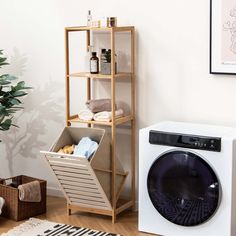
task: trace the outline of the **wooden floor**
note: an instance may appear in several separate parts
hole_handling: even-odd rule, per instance
[[[43,215],[37,216],[37,218],[44,219],[60,223],[71,224],[71,225],[85,227],[97,230],[110,232],[120,234],[124,236],[147,236],[152,234],[143,233],[138,231],[137,223],[138,219],[136,212],[126,211],[117,216],[117,223],[112,224],[111,217],[92,214],[86,213],[76,212],[75,214],[73,211],[71,216],[67,216],[66,211],[66,203],[65,199],[61,198],[52,197],[48,197],[47,209],[47,213]],[[0,217],[0,234],[6,232],[13,227],[18,225],[24,221],[16,222]]]

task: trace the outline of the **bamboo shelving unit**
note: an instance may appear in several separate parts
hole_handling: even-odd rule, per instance
[[[66,118],[67,126],[71,126],[73,124],[78,122],[87,124],[88,128],[94,125],[102,125],[111,127],[111,194],[111,208],[104,210],[80,206],[79,204],[68,204],[68,213],[70,214],[72,210],[76,210],[112,216],[112,222],[114,223],[118,214],[127,209],[135,206],[135,29],[132,25],[127,27],[103,27],[99,28],[95,27],[65,27],[65,57],[66,73],[65,77],[66,85]],[[77,32],[86,32],[86,43],[87,49],[89,49],[91,38],[91,31],[105,31],[110,34],[111,52],[111,75],[92,74],[85,72],[70,73],[70,63],[69,58],[70,54],[69,49],[69,41],[70,33]],[[80,120],[77,115],[70,113],[70,80],[75,78],[85,79],[87,84],[87,100],[91,100],[91,84],[93,79],[100,80],[110,80],[111,86],[112,114],[111,122],[88,121]],[[131,127],[131,153],[130,158],[131,165],[130,169],[131,181],[131,195],[129,199],[124,200],[119,198],[116,187],[117,183],[117,163],[116,151],[117,147],[116,143],[117,135],[117,125],[121,125],[126,123],[130,121]],[[118,32],[125,32],[130,33],[131,37],[131,52],[131,72],[123,72],[115,73],[115,34]],[[115,90],[118,77],[120,80],[130,80],[131,86],[130,94],[131,96],[131,109],[130,114],[119,118],[115,118]]]

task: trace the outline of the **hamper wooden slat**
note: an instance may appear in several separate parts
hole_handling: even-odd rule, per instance
[[[60,180],[60,184],[63,186],[76,186],[88,189],[88,190],[91,189],[97,189],[97,187],[98,186],[89,184],[78,182],[80,183],[76,182],[72,182],[63,180]]]
[[[109,139],[106,134],[104,129],[103,129],[72,127],[65,127],[59,138],[57,140],[55,144],[51,147],[49,151],[42,151],[48,164],[48,165],[55,175],[68,203],[68,211],[69,213],[74,206],[89,209],[91,211],[96,213],[96,208],[98,213],[102,210],[108,210],[112,212],[111,195],[111,181],[112,176],[111,159],[111,148]],[[57,153],[58,150],[66,145],[76,144],[84,137],[89,137],[99,144],[97,151],[93,155],[89,161],[83,157],[72,155]],[[116,190],[117,196],[119,196],[128,173],[124,171],[119,161],[117,164],[117,179]]]
[[[95,190],[97,189],[85,188],[80,187],[65,185],[63,183],[63,186],[65,190],[65,192],[70,193],[74,193],[81,194],[82,191],[84,196],[85,195],[91,196],[91,193],[93,196],[97,196],[95,195],[99,196],[102,194],[97,191]]]

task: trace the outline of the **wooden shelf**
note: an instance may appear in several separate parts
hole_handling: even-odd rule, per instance
[[[85,207],[85,204],[79,204],[76,202],[73,204],[68,203],[68,213],[70,213],[72,209],[107,215],[112,216],[112,222],[116,222],[116,216],[121,212],[135,205],[135,98],[136,94],[135,83],[135,29],[133,26],[111,27],[97,27],[78,26],[74,27],[65,27],[65,51],[66,71],[65,75],[66,93],[66,118],[67,126],[70,126],[76,123],[83,123],[90,127],[93,125],[98,125],[110,127],[111,131],[110,140],[111,150],[111,168],[110,172],[103,172],[111,175],[111,183],[108,185],[111,187],[109,200],[111,207],[110,209],[101,209],[101,207]],[[77,78],[83,78],[86,84],[86,100],[91,100],[93,97],[93,86],[94,80],[106,80],[110,82],[111,102],[111,108],[114,113],[116,109],[116,84],[121,81],[130,82],[130,114],[122,117],[116,118],[109,122],[93,121],[88,121],[79,119],[78,115],[71,114],[71,104],[72,100],[71,95],[71,79],[75,79]],[[86,48],[88,49],[91,44],[91,36],[95,31],[94,38],[98,34],[108,34],[110,38],[111,60],[111,75],[94,74],[80,71],[75,73],[70,71],[70,37],[73,32],[82,32],[86,34]],[[117,157],[117,131],[116,126],[127,123],[130,122],[130,172],[129,170],[131,193],[130,200],[123,201],[120,199],[122,191],[128,172],[121,174],[117,167],[119,160]],[[120,72],[115,74],[116,35],[116,33],[130,34],[130,68],[129,72]],[[121,183],[121,186],[117,192],[116,186]],[[104,171],[103,166],[96,172]],[[120,177],[125,177],[121,182]]]
[[[65,31],[69,32],[82,31],[92,31],[90,30],[97,31],[111,31],[113,30],[115,32],[130,31],[134,30],[134,27],[132,26],[113,27],[95,27],[81,26],[77,26],[75,27],[67,27],[66,26]]]
[[[111,75],[96,74],[92,74],[88,72],[79,72],[77,73],[72,73],[68,75],[67,74],[67,78],[74,77],[86,78],[99,79],[106,79],[110,80],[114,77]],[[114,78],[128,78],[132,77],[132,73],[128,72],[121,72],[116,74],[115,73]]]
[[[76,122],[74,123],[79,123],[92,124],[97,125],[112,126],[113,124],[113,122],[112,121],[108,122],[104,122],[91,120],[91,121],[82,120],[78,118],[78,115],[74,115],[69,118],[68,122],[72,123]],[[126,116],[123,116],[115,119],[115,124],[118,125],[123,124],[125,123],[133,120],[133,117],[130,115]]]

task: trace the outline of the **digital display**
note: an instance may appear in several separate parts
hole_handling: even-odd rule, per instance
[[[219,137],[214,137],[202,136],[183,134],[173,133],[151,130],[149,134],[149,143],[152,144],[161,145],[165,145],[179,147],[195,149],[199,149],[203,150],[219,152],[221,151],[221,138]]]

